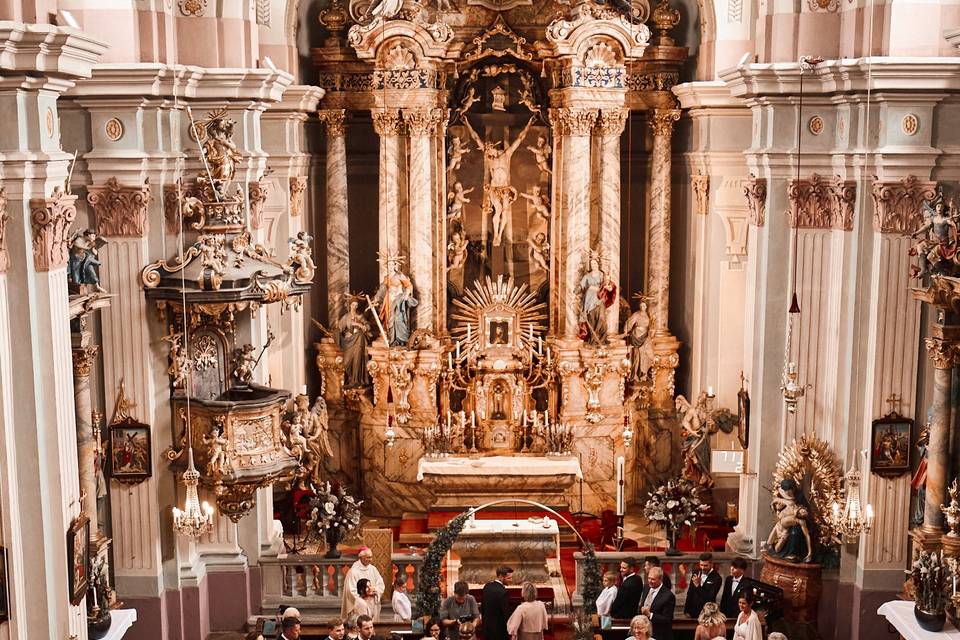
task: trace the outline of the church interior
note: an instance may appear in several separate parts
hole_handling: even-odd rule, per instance
[[[273,639],[594,640],[960,638],[960,159],[960,3],[935,0],[0,0],[0,309],[0,640],[196,640]]]

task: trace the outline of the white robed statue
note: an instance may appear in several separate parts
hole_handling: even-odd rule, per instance
[[[412,332],[411,321],[411,309],[419,304],[413,295],[413,286],[410,278],[400,271],[401,257],[396,255],[388,255],[380,259],[385,260],[387,273],[381,283],[374,299],[378,314],[389,341],[389,346],[406,346]]]
[[[341,612],[341,616],[345,619],[354,608],[358,598],[357,587],[358,581],[364,578],[368,580],[375,595],[374,606],[374,621],[378,620],[381,608],[381,602],[385,589],[385,583],[377,568],[372,563],[372,551],[367,547],[362,547],[358,554],[358,559],[351,567],[344,580],[343,597]]]

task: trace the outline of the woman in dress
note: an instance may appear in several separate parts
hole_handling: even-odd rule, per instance
[[[656,640],[651,637],[652,629],[652,624],[649,618],[644,615],[637,615],[632,618],[630,624],[630,637],[626,640]]]
[[[345,388],[355,388],[369,386],[369,375],[367,369],[367,351],[370,334],[370,328],[364,315],[359,308],[359,298],[351,297],[349,304],[349,310],[338,320],[338,342],[343,354],[344,384]]]
[[[733,640],[763,640],[761,623],[756,612],[752,610],[752,605],[755,597],[750,593],[743,593],[739,598],[738,604],[740,610],[734,630],[734,635]]]
[[[725,636],[726,630],[725,624],[726,620],[726,616],[719,611],[719,606],[714,602],[707,602],[703,606],[695,633],[694,640],[711,640],[716,637],[721,636]]]
[[[369,580],[365,578],[361,578],[357,583],[357,593],[360,597],[355,600],[354,607],[350,614],[357,616],[366,615],[371,617],[376,622],[378,618],[379,608],[376,602],[376,594]]]
[[[581,279],[580,288],[582,292],[579,334],[580,339],[592,345],[601,345],[607,342],[607,334],[605,312],[617,299],[617,288],[602,269],[599,259],[595,257],[590,257],[588,270]]]
[[[522,601],[507,621],[507,628],[512,640],[542,640],[544,631],[548,629],[548,617],[544,602],[537,600],[536,587],[530,582],[524,582],[521,589]]]

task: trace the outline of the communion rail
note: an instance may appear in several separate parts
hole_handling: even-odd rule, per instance
[[[632,558],[642,565],[644,557],[655,556],[659,558],[665,575],[669,576],[676,599],[676,611],[682,614],[687,595],[687,589],[691,572],[696,569],[699,559],[700,551],[674,556],[668,556],[661,552],[634,551],[636,552],[596,552],[602,574],[609,572],[618,573],[620,561]],[[576,588],[572,598],[572,606],[583,606],[583,594],[585,555],[579,552],[574,554],[576,565]],[[711,554],[718,571],[724,579],[729,573],[730,562],[739,554],[726,552]],[[747,576],[755,574],[748,568]],[[748,566],[752,566],[752,561],[748,558]]]
[[[347,555],[334,559],[326,558],[320,554],[288,555],[276,558],[260,558],[260,564],[262,572],[261,611],[266,615],[274,613],[280,604],[299,608],[309,622],[325,622],[330,616],[339,615],[346,574],[357,559],[356,555]],[[408,597],[413,602],[423,560],[421,555],[395,553],[391,555],[393,576],[383,576],[385,583],[390,585],[394,576],[404,574],[407,578]],[[389,597],[383,603],[382,619],[392,619]]]

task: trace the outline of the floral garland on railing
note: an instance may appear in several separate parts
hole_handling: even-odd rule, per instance
[[[470,516],[470,512],[466,512],[455,517],[444,527],[439,529],[426,551],[417,586],[415,618],[421,618],[427,616],[433,618],[439,615],[441,601],[440,597],[441,567],[444,559],[464,527]]]
[[[596,602],[602,591],[602,573],[600,565],[596,555],[594,545],[587,542],[583,552],[584,557],[583,572],[582,576],[583,580],[582,597],[583,595],[583,607],[584,611],[588,616],[597,613]]]

